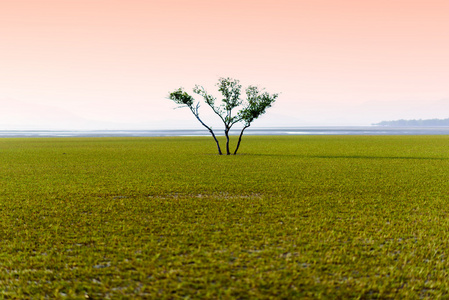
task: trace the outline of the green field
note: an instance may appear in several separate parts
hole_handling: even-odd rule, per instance
[[[449,136],[245,136],[238,156],[217,156],[213,139],[205,137],[149,138],[70,138],[0,139],[0,299],[108,299],[201,299],[382,298],[432,299],[449,297]]]

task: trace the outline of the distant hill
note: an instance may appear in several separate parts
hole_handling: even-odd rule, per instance
[[[415,120],[404,120],[404,119],[392,121],[383,121],[379,123],[373,124],[372,125],[386,126],[409,127],[414,127],[412,126],[421,127],[432,127],[445,126],[449,126],[449,118],[447,119],[429,119],[421,120],[423,119]]]

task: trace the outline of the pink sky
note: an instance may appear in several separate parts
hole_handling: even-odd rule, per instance
[[[40,127],[133,128],[175,128],[181,126],[199,126],[187,110],[172,110],[176,106],[165,99],[169,91],[181,86],[190,89],[196,82],[213,91],[216,80],[221,76],[239,78],[243,85],[260,84],[270,91],[283,93],[276,104],[262,119],[255,122],[253,126],[354,125],[366,125],[384,120],[404,118],[449,118],[449,1],[445,0],[338,0],[227,0],[4,0],[0,5],[0,130],[15,127]]]

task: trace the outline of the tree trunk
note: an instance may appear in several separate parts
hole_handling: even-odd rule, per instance
[[[220,147],[219,142],[216,137],[212,129],[204,123],[203,122],[196,113],[192,110],[193,113],[198,120],[204,127],[208,129],[208,130],[211,134],[215,141],[217,146],[219,155],[222,155],[222,152]]]
[[[217,146],[219,155],[222,155],[221,149],[219,143],[219,142],[216,137],[212,130],[213,129],[209,129],[209,130],[215,141]]]
[[[226,128],[225,131],[226,141],[227,139],[226,144],[226,149],[227,155],[230,155],[229,144],[230,141],[229,136],[229,128]]]
[[[241,141],[244,130],[249,127],[249,125],[244,127],[243,128],[241,131],[238,141],[236,148],[234,152],[234,154],[235,156],[239,148]]]

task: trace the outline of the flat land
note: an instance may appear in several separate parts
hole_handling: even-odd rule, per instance
[[[449,136],[246,136],[238,156],[218,156],[212,139],[203,137],[149,138],[70,138],[0,139],[0,298],[99,299],[109,298],[152,299],[195,299],[364,298],[448,298],[449,291]]]

